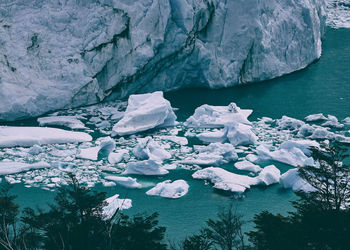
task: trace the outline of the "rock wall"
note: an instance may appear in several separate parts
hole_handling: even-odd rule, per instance
[[[305,67],[321,56],[321,39],[324,30],[325,14],[323,0],[113,0],[0,0],[0,120],[14,120],[37,116],[50,111],[95,103],[106,99],[123,98],[130,94],[159,90],[167,91],[190,86],[202,86],[212,88],[219,88],[274,78]]]

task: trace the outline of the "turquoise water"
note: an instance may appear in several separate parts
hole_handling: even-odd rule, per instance
[[[350,115],[350,30],[344,29],[334,30],[328,29],[324,39],[323,54],[320,60],[303,70],[274,80],[232,88],[216,90],[200,89],[187,89],[169,93],[164,96],[171,102],[173,107],[180,108],[177,112],[178,120],[182,121],[192,114],[195,108],[203,104],[224,105],[235,102],[242,108],[247,108],[255,110],[250,120],[265,116],[276,118],[286,115],[300,119],[310,114],[321,112],[334,115],[341,119]],[[207,219],[215,216],[219,207],[227,206],[231,201],[239,213],[243,214],[246,220],[251,220],[253,215],[263,210],[274,212],[285,213],[291,210],[290,200],[296,198],[292,191],[282,189],[278,184],[267,188],[255,187],[246,192],[244,198],[237,200],[229,193],[215,191],[211,185],[206,185],[203,181],[191,179],[192,171],[180,169],[171,171],[168,175],[161,177],[138,177],[142,183],[156,183],[168,179],[186,179],[190,186],[189,193],[184,197],[174,200],[157,197],[151,197],[144,194],[149,189],[133,190],[117,187],[106,188],[101,186],[95,187],[99,190],[106,191],[109,196],[118,193],[123,197],[132,198],[134,207],[126,212],[132,214],[143,212],[151,213],[157,211],[160,215],[160,224],[166,226],[169,238],[175,240],[182,239],[187,235],[193,233],[202,227]],[[54,193],[35,188],[25,188],[18,183],[13,191],[21,196],[17,200],[22,206],[32,206],[43,205],[54,197]],[[278,165],[283,172],[287,170],[286,166]],[[245,229],[249,230],[252,224],[248,224]],[[232,165],[227,165],[226,168],[232,170]]]

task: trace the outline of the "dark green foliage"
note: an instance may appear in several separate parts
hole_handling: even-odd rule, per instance
[[[208,250],[212,249],[213,244],[211,240],[207,237],[207,235],[203,229],[199,234],[196,234],[192,236],[188,237],[183,241],[182,245],[182,249],[185,250]]]
[[[344,154],[347,150],[335,145],[322,150],[318,149],[312,149],[314,159],[319,163],[319,167],[305,167],[299,168],[300,175],[311,184],[315,191],[310,193],[298,192],[297,195],[300,198],[292,203],[296,210],[287,216],[275,215],[265,211],[255,216],[254,220],[255,226],[255,231],[249,232],[248,235],[250,240],[254,245],[256,249],[317,249],[350,249],[350,218],[349,199],[350,191],[349,187],[350,183],[350,175],[349,166],[342,164],[343,160],[348,156]]]

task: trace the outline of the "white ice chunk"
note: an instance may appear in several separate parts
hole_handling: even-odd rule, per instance
[[[132,162],[128,162],[126,165],[126,170],[122,173],[124,174],[128,174],[147,175],[164,175],[170,172],[163,168],[161,164],[153,160],[143,160],[145,161]]]
[[[127,108],[123,117],[113,128],[114,132],[119,135],[128,135],[148,130],[154,128],[162,127],[167,126],[172,126],[176,124],[176,117],[171,106],[170,102],[163,98],[163,92],[157,91],[157,92],[145,94],[135,95],[130,95]]]
[[[149,159],[157,161],[163,161],[163,160],[171,158],[171,154],[164,149],[156,142],[149,136],[145,138],[139,138],[137,139],[138,143],[134,149],[133,148],[133,153],[138,159],[143,160],[147,160]]]
[[[103,209],[103,214],[105,219],[107,220],[112,218],[115,213],[119,210],[128,209],[132,207],[132,200],[130,199],[119,199],[119,194],[117,194],[113,196],[106,199],[107,204]]]
[[[112,181],[119,185],[130,188],[140,188],[143,186],[139,183],[138,183],[136,178],[129,177],[115,176],[106,176],[105,179],[111,181]]]
[[[39,145],[45,144],[68,143],[83,142],[90,141],[93,139],[88,133],[67,131],[62,129],[53,128],[33,127],[20,127],[0,126],[0,147],[13,147],[17,146],[30,147],[36,144]]]
[[[272,184],[277,183],[280,181],[281,173],[280,175],[280,170],[273,165],[270,165],[263,168],[263,169],[256,178],[258,179],[260,184],[263,184],[267,186]]]
[[[159,136],[160,139],[174,142],[175,143],[183,146],[188,144],[188,142],[187,138],[178,136]]]
[[[119,150],[115,152],[110,153],[108,157],[108,160],[110,164],[116,164],[129,157],[128,150],[124,149],[120,149],[122,150]]]
[[[42,153],[43,150],[42,149],[39,145],[33,145],[30,149],[29,147],[28,153],[32,155],[38,155],[38,154]]]
[[[100,146],[96,146],[96,147],[85,148],[83,149],[79,149],[79,153],[77,154],[77,158],[85,159],[90,160],[97,161],[98,159],[98,153],[100,150],[101,149]]]
[[[282,118],[277,120],[277,128],[280,130],[286,130],[295,131],[299,129],[299,128],[305,124],[303,121],[293,118],[286,116],[282,116]]]
[[[167,198],[179,198],[187,194],[189,187],[189,186],[186,181],[182,180],[178,180],[171,182],[171,180],[166,180],[166,181],[159,183],[154,187],[146,192],[147,195],[159,196]]]
[[[327,127],[340,128],[344,127],[344,125],[340,123],[336,117],[331,115],[328,115],[327,117],[327,121],[322,124],[322,126]]]
[[[258,172],[262,170],[261,167],[250,162],[251,161],[243,160],[245,161],[236,162],[234,165],[237,169],[242,170],[254,172]]]
[[[343,121],[346,125],[350,125],[350,117],[346,117]]]
[[[38,121],[40,126],[60,126],[67,127],[73,129],[84,129],[86,128],[84,124],[74,116],[50,116],[46,117],[38,118],[37,121]]]
[[[319,148],[320,146],[318,142],[310,140],[290,140],[284,142],[280,145],[279,149],[284,149],[289,150],[293,148],[293,147],[298,148],[302,151],[305,155],[310,156],[311,153],[310,148],[314,147],[315,148]]]
[[[321,113],[317,113],[319,114],[314,114],[306,116],[305,119],[306,121],[311,122],[320,121],[327,120],[327,118]]]
[[[221,168],[213,167],[209,167],[204,169],[196,171],[192,176],[193,178],[198,179],[203,179],[208,180],[214,184],[214,188],[233,192],[242,193],[251,186],[258,184],[258,180],[255,178],[243,175],[240,175],[229,172]]]
[[[311,192],[315,190],[311,185],[299,176],[298,169],[296,168],[289,170],[281,176],[280,181],[281,185],[285,188],[290,188],[294,191],[300,191]]]
[[[0,162],[0,175],[16,174],[17,173],[24,172],[36,169],[49,168],[50,166],[51,165],[46,162],[43,162],[43,161],[31,164],[29,163],[25,163],[9,161],[4,161]]]
[[[77,158],[79,158],[91,160],[95,161],[98,160],[99,156],[108,157],[111,152],[115,149],[115,141],[109,137],[107,137],[102,139],[99,146],[91,147],[89,148],[79,149],[77,156]]]
[[[313,134],[316,128],[317,127],[312,126],[308,124],[303,124],[305,125],[302,125],[299,129],[297,136],[303,138],[310,136]]]
[[[247,124],[251,124],[247,119],[253,111],[248,109],[240,109],[235,103],[231,103],[227,106],[213,106],[205,104],[197,108],[196,109],[194,114],[185,121],[185,126],[192,127],[213,128],[224,127],[225,124],[232,122],[242,123]]]

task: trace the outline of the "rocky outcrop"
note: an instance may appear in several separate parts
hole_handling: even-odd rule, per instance
[[[123,98],[131,94],[159,90],[169,90],[191,86],[203,86],[211,88],[221,88],[249,82],[266,80],[304,68],[321,55],[321,39],[324,28],[325,17],[323,0],[186,0],[83,0],[10,0],[0,2],[0,120],[13,120],[36,116],[54,110],[96,103],[106,99]]]

